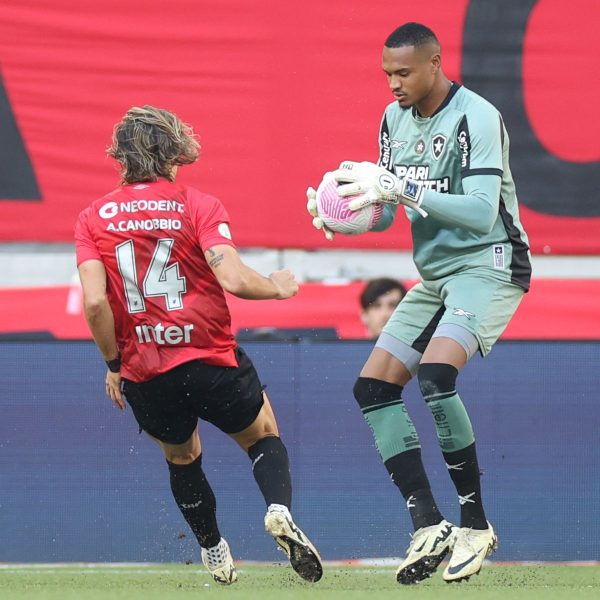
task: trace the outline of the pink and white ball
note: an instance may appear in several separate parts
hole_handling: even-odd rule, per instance
[[[381,217],[383,209],[381,204],[372,204],[356,211],[349,210],[348,205],[354,197],[342,197],[338,195],[337,190],[338,184],[331,173],[326,173],[316,192],[317,211],[325,226],[335,232],[348,235],[354,235],[364,233],[370,230]]]

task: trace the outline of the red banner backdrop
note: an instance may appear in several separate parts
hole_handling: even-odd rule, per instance
[[[39,0],[34,3],[3,0],[0,10],[0,241],[71,241],[73,224],[80,209],[115,186],[118,174],[104,152],[114,124],[130,106],[147,103],[170,109],[195,126],[204,148],[200,164],[181,170],[181,180],[222,198],[231,215],[236,242],[241,246],[315,248],[329,245],[312,228],[305,212],[304,190],[343,159],[376,159],[377,131],[381,113],[391,98],[379,66],[382,41],[395,26],[410,19],[425,22],[437,32],[442,42],[444,67],[450,78],[461,81],[466,17],[476,0],[431,0],[427,2],[402,3],[380,0],[346,2],[243,0],[180,0],[167,5],[157,0],[98,1]],[[596,0],[529,0],[532,8],[523,42],[523,96],[531,127],[544,149],[569,164],[590,164],[600,159],[600,124],[596,108],[600,103],[600,78],[589,76],[596,71],[593,54],[582,40],[595,39],[600,6]],[[523,218],[535,252],[600,254],[600,200],[589,197],[586,216],[577,215],[578,187],[573,185],[572,195],[547,200],[568,207],[562,216],[529,208],[523,196]],[[406,220],[400,219],[389,232],[335,240],[335,247],[409,248]],[[514,0],[507,0],[488,10],[509,10]],[[469,46],[469,52],[494,52],[493,48]],[[521,85],[518,72],[505,86]],[[513,140],[521,135],[507,124]],[[512,155],[513,163],[528,157]]]
[[[365,283],[354,282],[342,285],[302,284],[298,296],[284,301],[247,301],[228,295],[227,299],[232,317],[232,328],[235,333],[247,328],[335,328],[340,338],[366,338],[366,331],[360,319],[359,296]],[[600,323],[597,300],[600,295],[600,280],[554,280],[537,280],[530,292],[526,294],[516,314],[501,339],[557,340],[600,340]],[[7,336],[25,337],[46,334],[59,339],[91,339],[90,332],[82,313],[80,287],[75,284],[70,287],[62,286],[58,287],[0,290],[0,339]],[[577,310],[571,309],[576,300]],[[406,282],[409,288],[412,282]]]

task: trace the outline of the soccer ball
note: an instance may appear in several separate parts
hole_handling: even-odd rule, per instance
[[[326,227],[335,232],[348,235],[354,235],[367,232],[374,226],[381,217],[383,210],[381,204],[372,204],[356,211],[349,210],[348,205],[354,196],[344,197],[339,196],[337,192],[338,182],[333,178],[333,174],[329,172],[324,177],[316,192],[317,212]]]

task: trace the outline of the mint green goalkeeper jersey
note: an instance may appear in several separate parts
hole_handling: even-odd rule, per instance
[[[531,273],[528,239],[520,221],[515,188],[509,166],[509,140],[501,115],[495,107],[474,92],[454,83],[444,101],[431,117],[422,118],[414,108],[404,109],[395,101],[386,108],[380,128],[380,151],[379,164],[399,176],[423,182],[426,188],[421,205],[430,215],[425,219],[410,208],[406,208],[412,231],[414,261],[423,280],[435,280],[470,268],[490,267],[499,277],[528,290]],[[387,205],[380,229],[390,224],[397,208]]]

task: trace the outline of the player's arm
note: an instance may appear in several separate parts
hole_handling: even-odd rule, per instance
[[[470,119],[465,115],[459,125],[456,136],[461,154],[461,175],[464,194],[443,194],[426,189],[422,182],[406,178],[401,179],[383,168],[382,157],[377,165],[344,161],[334,175],[341,185],[338,189],[339,195],[357,195],[356,199],[349,203],[349,207],[354,210],[375,202],[396,206],[402,204],[425,217],[431,214],[448,225],[462,228],[479,233],[488,233],[492,228],[498,216],[500,193],[503,171],[503,124],[498,113],[491,107],[480,106]]]
[[[405,178],[401,179],[373,163],[344,161],[335,175],[339,182],[343,182],[338,188],[338,193],[342,196],[357,196],[349,204],[350,210],[357,210],[374,203],[381,203],[387,206],[402,204],[418,212],[423,218],[431,214],[448,225],[460,227],[480,233],[488,233],[492,228],[498,213],[502,171],[493,169],[481,171],[494,171],[489,174],[473,174],[463,179],[464,194],[447,194],[427,190],[421,182]]]
[[[387,108],[384,113],[380,124],[378,141],[379,147],[379,155],[377,165],[390,171],[391,159],[391,153],[389,129],[387,114]],[[381,216],[377,222],[370,231],[380,232],[389,228],[393,223],[396,216],[398,206],[390,204],[383,204],[383,210]]]
[[[289,270],[282,270],[276,271],[265,277],[243,263],[239,254],[233,246],[225,244],[220,244],[209,247],[205,252],[206,260],[222,288],[235,296],[246,299],[284,299],[294,296],[298,291],[298,284]]]
[[[460,227],[478,233],[489,233],[492,229],[498,215],[501,184],[501,178],[497,175],[474,175],[463,180],[464,195],[439,193],[429,190],[424,191],[422,205],[430,215],[447,224],[454,227]]]
[[[119,358],[119,352],[115,332],[114,316],[106,295],[106,271],[102,261],[93,259],[82,262],[78,268],[83,291],[83,306],[84,314],[96,344],[106,361],[113,361]],[[107,394],[118,407],[122,410],[125,406],[120,387],[120,373],[109,370],[106,378]]]

